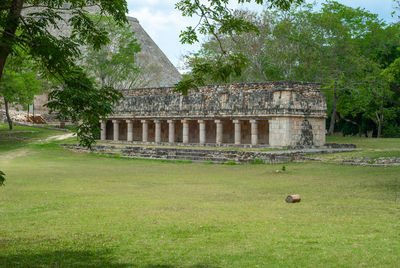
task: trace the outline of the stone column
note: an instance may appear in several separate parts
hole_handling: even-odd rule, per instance
[[[133,120],[126,120],[127,126],[127,140],[128,142],[132,142],[133,140]]]
[[[101,124],[101,134],[100,139],[101,141],[105,141],[106,139],[106,122],[102,121],[100,122]]]
[[[251,126],[251,144],[253,145],[257,145],[258,143],[258,124],[257,120],[250,120]]]
[[[204,120],[198,120],[199,126],[199,138],[200,144],[205,144],[206,142],[206,125]]]
[[[183,120],[181,121],[183,125],[183,143],[185,144],[189,143],[189,120]]]
[[[220,120],[215,120],[216,126],[216,143],[218,144],[222,144],[223,140],[223,128],[222,121]]]
[[[119,120],[112,120],[113,124],[113,139],[114,141],[118,141],[119,139]]]
[[[161,121],[159,120],[154,120],[155,128],[155,141],[156,143],[160,143],[161,141]]]
[[[174,120],[168,120],[169,128],[168,136],[169,138],[169,143],[174,143],[175,141],[175,124]]]
[[[148,140],[148,120],[141,120],[142,124],[142,140],[143,142],[147,142]]]
[[[235,125],[235,131],[234,135],[235,145],[240,145],[241,143],[241,121],[239,120],[233,120],[233,122]]]

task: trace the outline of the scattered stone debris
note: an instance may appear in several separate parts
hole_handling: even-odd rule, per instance
[[[375,158],[365,157],[361,157],[359,158],[355,158],[347,160],[345,160],[341,163],[344,165],[353,165],[362,166],[379,167],[400,166],[400,157],[383,157]]]
[[[356,148],[356,145],[354,144],[345,144],[331,143],[327,143],[326,142],[325,147],[330,148],[336,149],[343,148]]]

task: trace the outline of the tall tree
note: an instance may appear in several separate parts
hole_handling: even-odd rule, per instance
[[[230,50],[224,46],[223,41],[225,36],[237,35],[254,31],[256,32],[259,30],[253,21],[249,20],[242,16],[237,16],[232,10],[228,8],[229,0],[211,0],[207,1],[195,0],[181,0],[176,4],[176,8],[180,10],[184,16],[192,17],[196,15],[199,19],[198,24],[194,27],[190,26],[184,31],[180,35],[182,43],[192,44],[199,41],[198,35],[208,35],[213,37],[219,49],[212,57],[193,59],[194,66],[192,72],[183,76],[183,79],[176,86],[176,90],[184,92],[191,88],[197,88],[198,85],[204,85],[209,78],[224,82],[232,78],[236,78],[241,76],[242,72],[248,64],[248,58],[240,52]],[[254,2],[258,4],[263,4],[270,8],[285,10],[289,9],[294,4],[299,4],[305,2],[302,0],[238,0],[238,3],[246,3]]]
[[[110,15],[120,24],[125,23],[127,10],[126,1],[122,0],[94,0],[89,2],[81,0],[61,0],[57,1],[47,0],[3,0],[0,4],[0,82],[4,72],[4,68],[10,55],[14,54],[17,49],[25,51],[35,59],[41,67],[44,77],[58,82],[60,86],[49,94],[50,101],[48,105],[53,111],[58,111],[60,119],[70,119],[75,122],[79,122],[78,133],[81,145],[90,146],[100,131],[98,124],[100,118],[103,118],[112,111],[113,104],[118,101],[121,94],[111,87],[100,88],[77,64],[78,60],[81,56],[81,47],[88,44],[94,49],[98,49],[109,41],[107,34],[89,15],[85,8],[97,6],[101,12]],[[70,31],[63,31],[62,35],[56,35],[52,29],[59,30],[62,24],[72,27]],[[65,16],[68,12],[69,16]]]
[[[296,6],[288,11],[265,11],[261,16],[244,11],[233,13],[235,16],[242,17],[257,26],[257,32],[230,33],[219,36],[219,40],[211,34],[209,40],[204,43],[201,50],[196,54],[189,56],[189,66],[194,69],[188,76],[196,79],[198,73],[219,70],[215,65],[224,65],[214,59],[220,59],[221,46],[232,54],[244,55],[247,60],[243,71],[237,75],[228,76],[225,82],[240,81],[252,81],[279,80],[283,79],[319,82],[328,95],[331,113],[330,117],[329,134],[333,133],[337,119],[341,118],[356,125],[361,132],[362,123],[356,120],[363,118],[376,122],[378,129],[382,127],[382,121],[376,120],[375,109],[374,116],[361,116],[357,113],[367,113],[362,110],[366,107],[354,107],[354,103],[362,104],[362,102],[349,102],[361,91],[367,95],[374,96],[376,100],[384,98],[386,105],[390,99],[380,72],[398,57],[399,37],[398,25],[387,25],[378,19],[377,15],[360,8],[355,9],[333,1],[328,1],[322,4],[322,8],[317,10],[311,5]],[[214,76],[207,75],[207,82],[213,82]],[[372,109],[372,102],[368,102]],[[349,94],[354,90],[354,94]]]
[[[39,94],[43,88],[43,82],[38,79],[38,71],[33,61],[20,50],[16,55],[10,56],[6,64],[2,79],[0,82],[0,95],[4,101],[6,116],[9,125],[9,129],[13,130],[13,123],[9,111],[9,105],[18,105],[26,107],[33,101],[34,95]]]
[[[137,61],[137,53],[141,50],[140,45],[135,38],[134,33],[128,25],[118,25],[112,18],[104,16],[95,16],[95,19],[99,22],[106,32],[110,33],[110,42],[99,49],[100,50],[87,49],[87,55],[85,56],[84,65],[87,72],[97,78],[100,82],[100,87],[111,87],[117,89],[132,88],[134,85],[139,83],[138,78],[140,71],[136,63]]]

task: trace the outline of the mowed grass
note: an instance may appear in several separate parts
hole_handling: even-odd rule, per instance
[[[286,171],[277,173],[283,165],[238,165],[184,164],[155,161],[116,159],[76,153],[62,149],[53,142],[27,145],[0,152],[0,167],[7,175],[6,187],[0,189],[0,267],[236,267],[400,267],[400,168],[379,168],[344,166],[332,163],[286,163]],[[295,193],[302,194],[302,203],[288,204],[284,202],[286,195]]]
[[[12,150],[17,149],[23,146],[41,141],[52,136],[65,134],[67,133],[61,131],[44,129],[38,128],[19,126],[14,126],[14,131],[9,131],[8,125],[0,122],[0,153],[3,152]]]
[[[381,157],[395,157],[400,158],[400,138],[383,138],[379,139],[373,138],[346,137],[345,137],[327,137],[327,142],[344,143],[348,143],[355,144],[362,151],[342,153],[327,155],[323,155],[322,158],[333,160],[339,160],[355,158],[364,157],[370,157],[371,159],[375,159]]]

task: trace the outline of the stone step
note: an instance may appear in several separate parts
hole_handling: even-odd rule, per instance
[[[185,155],[187,156],[180,156],[178,157],[174,156],[158,157],[160,156],[155,157],[154,155],[150,154],[139,154],[135,155],[124,155],[123,157],[129,158],[148,159],[157,159],[176,160],[187,160],[197,162],[205,162],[209,161],[221,163],[222,162],[232,161],[233,160],[227,158],[221,157],[204,157]]]

